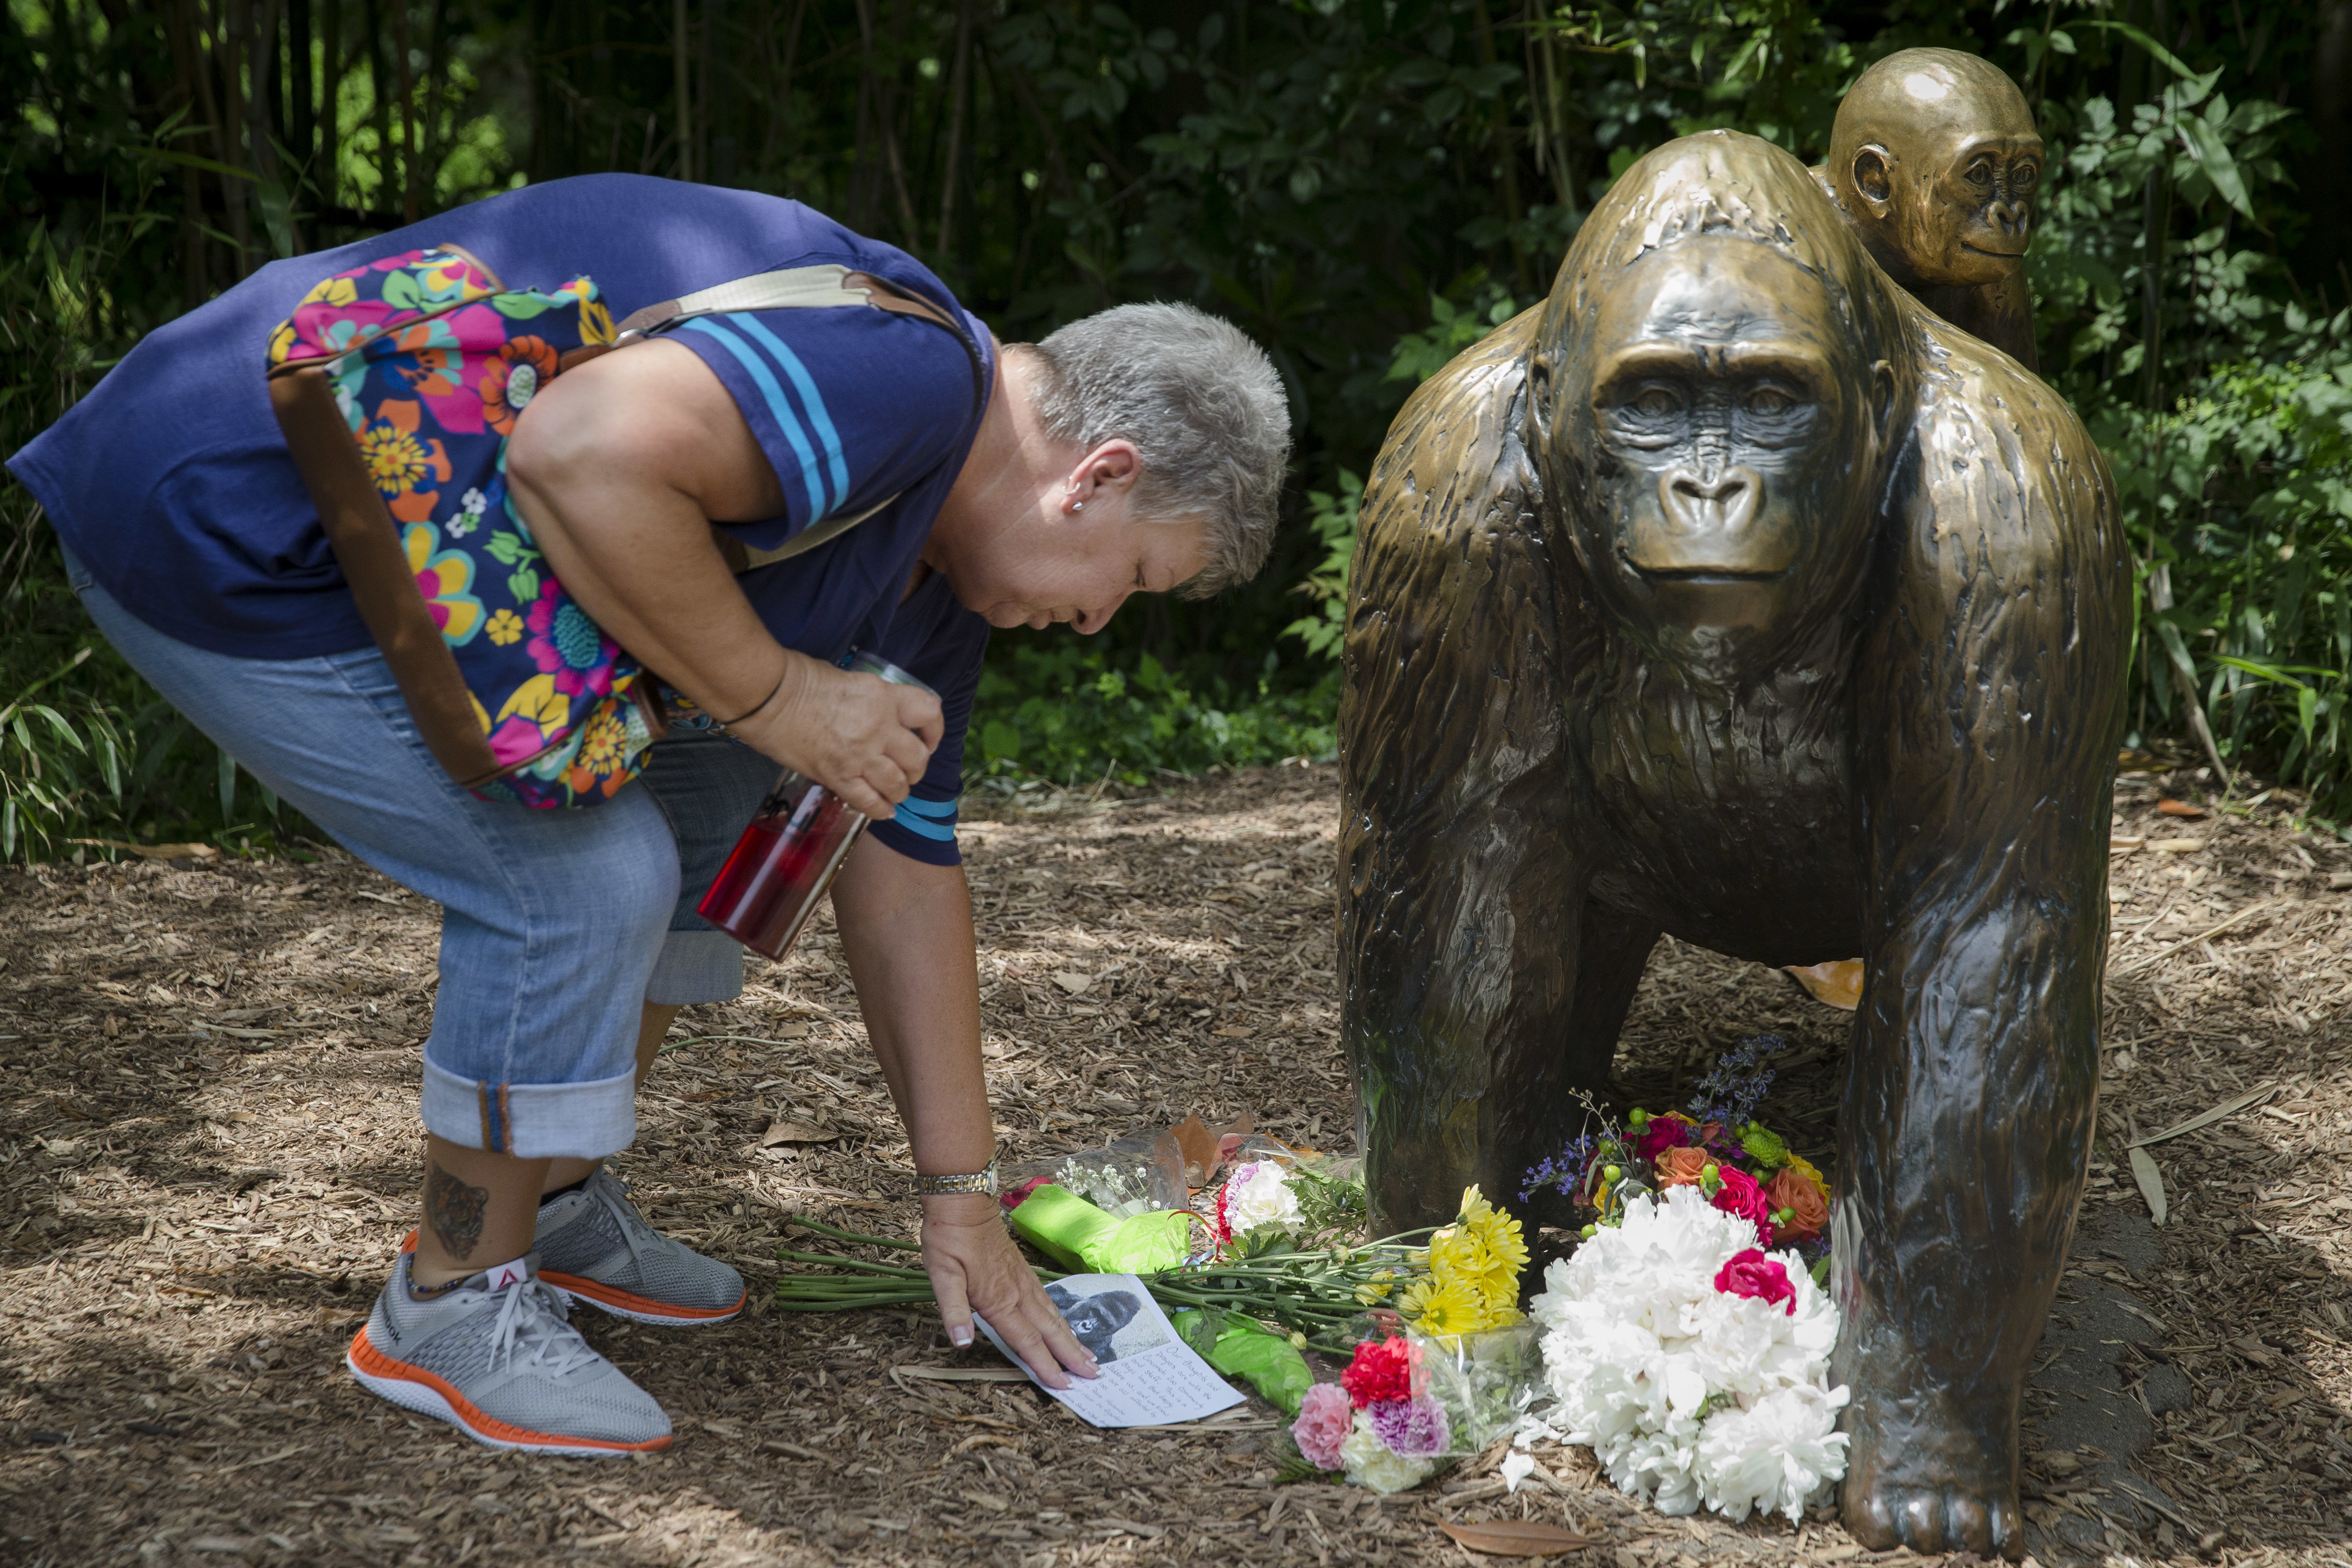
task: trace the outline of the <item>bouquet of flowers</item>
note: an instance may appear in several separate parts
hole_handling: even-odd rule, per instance
[[[1491,1205],[1475,1185],[1465,1190],[1458,1216],[1365,1290],[1373,1331],[1357,1343],[1339,1384],[1307,1388],[1290,1433],[1307,1464],[1322,1472],[1342,1471],[1349,1482],[1389,1493],[1420,1483],[1447,1457],[1482,1446],[1517,1425],[1530,1379],[1529,1329],[1517,1307],[1519,1271],[1528,1258],[1518,1220]]]
[[[1552,1265],[1530,1311],[1541,1328],[1546,1381],[1558,1406],[1528,1428],[1590,1446],[1616,1485],[1675,1515],[1707,1507],[1738,1521],[1759,1507],[1795,1518],[1843,1476],[1846,1437],[1833,1430],[1847,1391],[1830,1386],[1826,1371],[1839,1321],[1827,1292],[1829,1189],[1820,1172],[1756,1119],[1783,1041],[1765,1035],[1723,1055],[1682,1112],[1630,1111],[1625,1129],[1606,1121],[1528,1173],[1527,1192],[1557,1187],[1592,1216],[1571,1259]]]
[[[1828,1359],[1838,1331],[1838,1310],[1792,1249],[1768,1254],[1759,1248],[1757,1215],[1711,1199],[1696,1182],[1632,1197],[1567,1260],[1552,1264],[1530,1313],[1543,1330],[1541,1347],[1549,1389],[1558,1401],[1541,1429],[1566,1441],[1590,1445],[1615,1485],[1672,1514],[1688,1514],[1704,1505],[1737,1521],[1759,1508],[1800,1520],[1805,1504],[1823,1498],[1844,1472],[1846,1436],[1833,1430],[1848,1390],[1828,1384]]]
[[[1621,1224],[1633,1199],[1690,1185],[1716,1207],[1752,1222],[1759,1247],[1796,1247],[1819,1281],[1826,1279],[1829,1186],[1820,1172],[1754,1118],[1774,1075],[1768,1059],[1787,1047],[1778,1036],[1750,1038],[1723,1056],[1698,1085],[1687,1112],[1654,1114],[1637,1107],[1629,1113],[1625,1130],[1606,1121],[1528,1171],[1522,1201],[1544,1188],[1558,1188],[1595,1218],[1582,1228],[1585,1238]]]
[[[1360,1342],[1339,1384],[1318,1384],[1307,1388],[1290,1432],[1307,1463],[1322,1471],[1344,1471],[1347,1480],[1385,1494],[1405,1489],[1427,1479],[1452,1445],[1452,1422],[1446,1408],[1432,1396],[1424,1347],[1404,1337],[1391,1334],[1383,1339]]]

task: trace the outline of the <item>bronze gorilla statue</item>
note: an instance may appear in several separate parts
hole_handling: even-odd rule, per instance
[[[1980,58],[1939,47],[1900,50],[1866,69],[1839,104],[1827,162],[1812,173],[1868,250],[1890,277],[1937,316],[2011,354],[2029,370],[2037,368],[2031,297],[2024,268],[2044,150],[2024,96],[2008,76]]]
[[[1833,1285],[1845,1319],[1834,1372],[1853,1388],[1845,1521],[1866,1544],[2020,1554],[2016,1403],[2061,1270],[2094,1124],[2110,804],[2129,575],[2109,474],[2074,414],[2041,382],[1894,287],[1798,162],[1761,140],[1720,131],[1670,142],[1631,167],[1582,226],[1547,302],[1501,328],[1419,389],[1397,418],[1368,484],[1344,648],[1343,1011],[1374,1206],[1390,1227],[1444,1222],[1466,1182],[1508,1194],[1580,1121],[1570,1090],[1602,1085],[1645,958],[1661,933],[1771,965],[1859,952],[1868,960],[1841,1115]]]

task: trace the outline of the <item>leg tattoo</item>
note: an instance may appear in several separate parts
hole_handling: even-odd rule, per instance
[[[438,1239],[452,1257],[463,1261],[481,1240],[488,1195],[487,1188],[468,1185],[429,1161],[425,1194],[426,1217]]]

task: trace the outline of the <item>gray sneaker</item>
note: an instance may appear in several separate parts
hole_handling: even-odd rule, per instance
[[[656,1402],[591,1346],[570,1324],[563,1295],[541,1281],[530,1262],[509,1273],[476,1275],[445,1296],[419,1302],[408,1294],[413,1255],[402,1254],[367,1322],[349,1346],[346,1363],[361,1384],[402,1407],[452,1423],[480,1443],[494,1448],[583,1456],[608,1456],[668,1447],[672,1425]]]
[[[625,1184],[601,1167],[580,1191],[567,1193],[540,1207],[533,1247],[546,1285],[615,1316],[659,1326],[699,1326],[725,1321],[740,1312],[748,1298],[742,1276],[723,1262],[702,1256],[654,1230],[629,1202]]]

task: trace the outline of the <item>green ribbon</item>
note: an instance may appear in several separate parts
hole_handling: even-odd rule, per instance
[[[1037,1187],[1010,1213],[1013,1229],[1055,1260],[1076,1272],[1155,1274],[1181,1267],[1189,1250],[1191,1216],[1182,1210],[1153,1211],[1118,1220],[1064,1187],[1048,1184]]]

